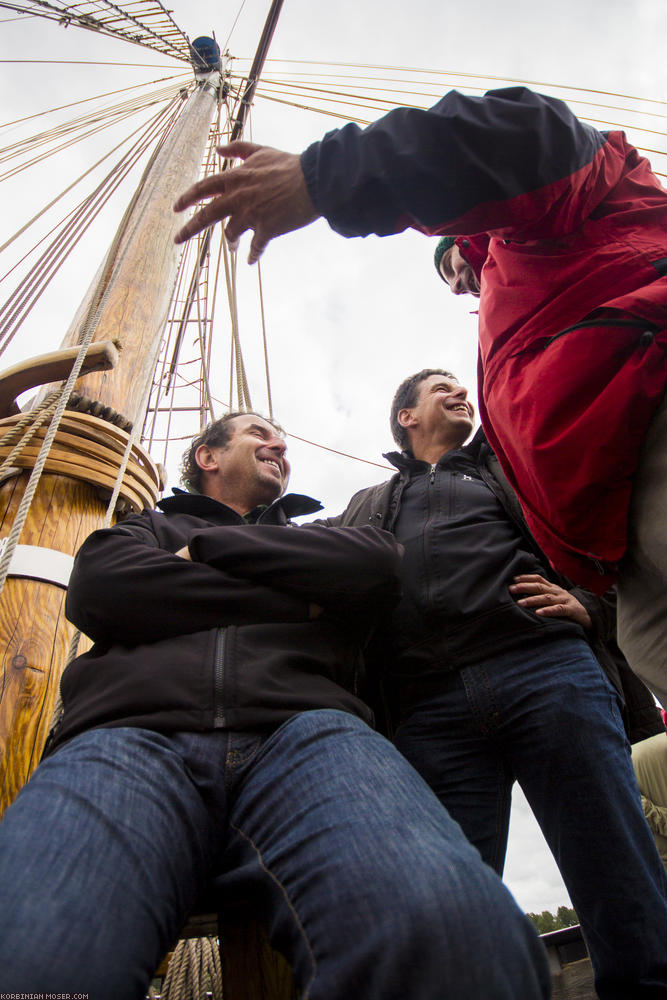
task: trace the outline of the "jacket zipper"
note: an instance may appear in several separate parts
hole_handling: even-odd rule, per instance
[[[214,661],[214,715],[213,724],[214,728],[225,728],[226,724],[226,720],[223,697],[224,691],[225,627],[217,630]]]
[[[576,330],[599,326],[622,326],[639,328],[643,331],[653,336],[658,328],[653,326],[647,321],[639,319],[635,319],[620,317],[613,319],[606,317],[577,323],[560,331],[546,340],[543,349],[547,349],[551,344],[561,337]]]

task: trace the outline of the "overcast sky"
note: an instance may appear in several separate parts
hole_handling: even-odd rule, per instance
[[[288,432],[382,465],[381,453],[393,447],[386,415],[396,385],[406,376],[426,366],[451,369],[475,396],[476,340],[475,300],[450,295],[431,264],[434,241],[414,233],[385,239],[343,240],[321,223],[270,244],[262,263],[274,412]],[[286,0],[265,71],[267,79],[298,68],[278,60],[384,65],[527,80],[611,92],[662,101],[662,106],[605,98],[599,100],[656,114],[665,111],[667,64],[664,57],[667,17],[665,0],[567,0],[540,5],[531,0],[467,4],[426,0],[341,0],[327,4],[306,0]],[[185,67],[132,45],[102,39],[88,32],[1,12],[0,75],[3,123],[100,92],[154,79]],[[56,347],[107,246],[129,193],[124,193],[100,221],[98,231],[72,260],[63,282],[49,290],[15,349],[16,357],[34,353],[43,340]],[[540,912],[570,901],[525,802],[519,796],[514,811],[506,880],[523,908]],[[289,438],[293,490],[319,497],[330,514],[338,513],[355,490],[386,477],[382,469],[329,453]],[[2,241],[95,158],[92,145],[72,148],[1,186]],[[252,122],[254,139],[297,152],[338,122],[258,99]],[[257,315],[256,270],[239,263],[241,326],[254,407],[266,410]],[[175,0],[169,4],[177,23],[192,37],[213,32],[223,45],[241,4]],[[268,0],[246,0],[228,46],[235,57],[251,59],[269,6]],[[664,130],[664,119],[596,108],[599,119]],[[148,67],[8,63],[18,59],[123,61]],[[635,142],[664,151],[665,137],[629,131]],[[1,146],[25,132],[19,125],[0,131]],[[0,302],[12,284],[0,285]],[[29,132],[45,127],[38,118]]]

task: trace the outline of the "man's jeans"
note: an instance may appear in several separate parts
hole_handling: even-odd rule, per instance
[[[421,779],[389,743],[355,717],[336,711],[312,711],[293,717],[270,737],[222,732],[165,736],[141,729],[97,729],[74,739],[41,764],[0,825],[0,992],[80,992],[95,1000],[142,998],[155,968],[175,939],[198,894],[215,871],[223,898],[250,897],[274,944],[286,953],[304,1000],[396,1000],[549,997],[550,981],[541,942],[496,875],[485,865]]]
[[[438,694],[414,703],[396,732],[395,744],[425,778],[487,862],[502,874],[506,849],[512,785],[516,778],[522,788],[557,862],[584,931],[595,972],[599,997],[612,1000],[667,997],[667,880],[644,816],[619,711],[617,696],[584,641],[559,639],[493,657],[479,664],[442,676]]]

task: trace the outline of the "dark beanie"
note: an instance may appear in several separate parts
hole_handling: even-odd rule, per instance
[[[442,274],[440,270],[440,263],[443,256],[455,243],[456,237],[448,236],[444,236],[439,240],[434,253],[434,261],[436,270],[442,279]]]

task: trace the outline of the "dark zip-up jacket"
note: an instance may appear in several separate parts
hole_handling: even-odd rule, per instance
[[[627,511],[640,445],[667,386],[667,194],[647,162],[619,131],[603,133],[578,120],[563,102],[517,86],[474,97],[451,91],[430,109],[396,108],[364,130],[352,123],[329,133],[302,153],[302,168],[314,207],[344,236],[387,235],[410,227],[429,233],[468,238],[465,254],[480,276],[478,392],[480,415],[488,438],[521,501],[530,529],[551,561],[572,579],[601,594],[611,586],[626,545]]]
[[[585,608],[592,620],[586,636],[602,666],[628,706],[625,723],[632,741],[660,731],[660,721],[651,695],[630,670],[615,643],[615,599],[613,593],[601,598],[577,586],[553,569],[528,529],[519,503],[481,429],[459,453],[474,465],[477,473],[499,503],[520,541],[517,547],[535,561],[535,567],[521,568],[521,572],[538,572],[573,594]],[[481,601],[489,606],[479,613],[457,614],[454,628],[439,640],[435,633],[430,637],[425,635],[421,650],[415,641],[419,627],[409,637],[393,636],[394,647],[410,644],[408,661],[415,670],[434,674],[441,670],[455,669],[506,648],[527,642],[559,637],[559,630],[581,635],[583,630],[569,622],[543,618],[517,604],[511,596],[497,593],[499,587],[505,588],[508,580],[488,579]],[[399,517],[404,511],[404,495],[414,461],[408,453],[389,453],[383,457],[402,468],[390,480],[357,492],[343,513],[321,522],[333,527],[370,524],[395,532]],[[490,523],[481,549],[478,531],[470,530],[467,544],[464,524],[459,542],[461,573],[482,580],[484,563],[488,558],[487,542],[493,541],[494,525]],[[417,582],[417,586],[428,590],[438,602],[438,586],[446,594],[449,580],[444,587],[428,583],[429,569],[425,569],[426,579]],[[396,648],[388,651],[385,646],[377,654],[386,662],[396,662]],[[403,619],[410,630],[412,618],[409,607]],[[428,615],[421,611],[424,631],[428,632]],[[410,572],[407,549],[403,572]],[[447,621],[447,609],[443,608],[443,621]],[[420,625],[415,612],[413,624]],[[397,674],[404,674],[399,662]]]
[[[89,536],[77,555],[67,597],[66,614],[95,644],[66,668],[61,685],[64,715],[49,749],[84,730],[101,726],[138,726],[160,731],[204,731],[216,728],[272,730],[298,711],[321,708],[340,709],[372,722],[372,713],[357,695],[364,671],[363,651],[379,615],[391,609],[400,592],[400,548],[389,533],[373,528],[346,528],[334,532],[318,526],[289,526],[288,518],[322,509],[319,502],[293,494],[275,501],[251,523],[213,498],[181,493],[160,502],[161,511],[147,511]],[[192,562],[174,555],[187,544]],[[324,609],[318,618],[309,617],[312,603]]]

